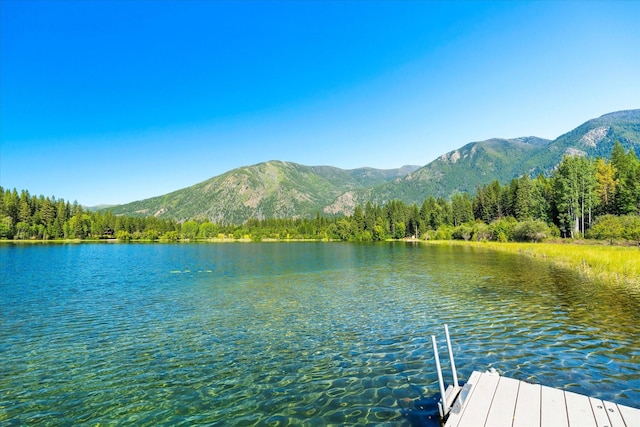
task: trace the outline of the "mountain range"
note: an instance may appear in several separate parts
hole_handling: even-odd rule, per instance
[[[325,215],[350,215],[357,204],[363,205],[368,201],[380,204],[396,199],[408,203],[420,203],[430,196],[446,198],[457,192],[474,193],[477,187],[495,180],[505,183],[526,173],[532,176],[551,173],[566,154],[608,158],[615,142],[619,141],[626,150],[633,148],[637,153],[640,147],[640,109],[615,112],[590,120],[552,141],[534,136],[509,139],[495,138],[484,141],[469,143],[456,150],[444,154],[425,166],[406,166],[396,169],[384,170],[369,168],[346,170],[329,166],[307,166],[289,162],[275,160],[235,169],[192,186],[164,195],[108,208],[115,214],[146,216],[151,215],[179,220],[208,219],[217,223],[241,223],[249,219],[312,217],[319,212]]]

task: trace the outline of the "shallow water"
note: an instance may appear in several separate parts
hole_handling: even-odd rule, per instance
[[[475,371],[496,368],[501,374],[638,407],[640,400],[640,295],[608,283],[581,280],[579,276],[537,260],[473,248],[397,243],[371,244],[327,243],[255,243],[247,244],[150,244],[0,245],[0,424],[13,425],[273,425],[438,425],[435,405],[438,389],[429,335],[438,334],[442,358],[446,355],[441,324],[449,323],[461,381]]]

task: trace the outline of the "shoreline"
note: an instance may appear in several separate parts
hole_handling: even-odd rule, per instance
[[[602,244],[596,242],[592,243],[584,241],[570,242],[543,242],[539,243],[501,242],[452,241],[427,241],[426,244],[439,245],[452,245],[479,248],[522,255],[546,261],[558,267],[570,269],[579,273],[585,278],[609,281],[620,284],[640,292],[640,248],[636,246]]]
[[[623,244],[614,244],[597,241],[548,241],[539,243],[470,241],[452,240],[390,239],[385,242],[396,242],[419,243],[426,245],[442,245],[472,247],[522,255],[547,261],[556,266],[576,271],[586,278],[609,281],[620,284],[640,292],[640,247],[627,242]],[[127,241],[115,239],[99,239],[87,240],[77,239],[55,240],[0,240],[0,245],[7,244],[23,245],[52,244],[194,244],[221,243],[257,243],[334,242],[342,242],[338,240],[322,239],[276,239],[264,238],[258,241],[252,239],[211,238],[205,239],[172,241],[164,240],[143,240]]]

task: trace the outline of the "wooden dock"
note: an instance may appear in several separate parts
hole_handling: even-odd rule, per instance
[[[492,372],[482,373],[474,371],[466,384],[462,387],[452,403],[443,427],[500,427],[505,426],[514,427],[640,427],[640,410],[570,392],[508,378]],[[446,394],[451,395],[451,388]]]

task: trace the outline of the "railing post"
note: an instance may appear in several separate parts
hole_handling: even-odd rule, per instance
[[[439,404],[439,409],[441,418],[444,418],[448,412],[448,408],[445,408],[446,404],[446,393],[444,383],[438,352],[436,340],[435,335],[431,335],[431,337],[435,360],[441,396],[441,404]]]
[[[447,324],[444,325],[445,331],[445,333],[447,344],[451,367],[453,379],[453,384],[456,389],[458,389],[459,385],[455,363],[452,348],[448,326]]]

